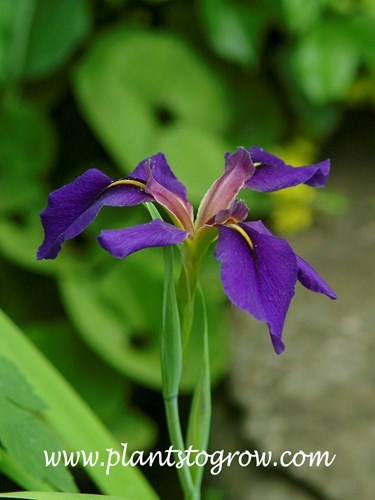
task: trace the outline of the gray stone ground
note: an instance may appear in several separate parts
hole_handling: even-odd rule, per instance
[[[352,499],[373,500],[375,496],[375,218],[375,148],[368,130],[352,139],[349,126],[343,133],[342,140],[333,145],[333,173],[330,186],[350,196],[350,206],[345,216],[325,220],[320,226],[289,240],[295,250],[316,268],[338,294],[339,300],[331,301],[324,296],[311,293],[299,285],[287,318],[283,336],[288,350],[281,356],[274,355],[265,325],[258,323],[247,315],[233,310],[232,369],[227,393],[232,403],[240,408],[239,415],[225,415],[218,404],[214,428],[223,436],[233,435],[226,442],[229,449],[252,448],[273,451],[275,458],[286,450],[307,452],[328,450],[331,455],[336,454],[336,459],[331,467],[292,467],[284,469],[276,476],[273,467],[263,470],[234,468],[223,474],[221,481],[229,483],[234,498],[247,500],[320,499],[348,500]]]

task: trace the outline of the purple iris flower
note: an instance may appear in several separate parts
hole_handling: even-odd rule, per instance
[[[103,206],[131,206],[147,202],[155,202],[162,206],[169,215],[173,224],[157,219],[142,225],[118,230],[103,230],[98,238],[100,245],[117,258],[123,258],[143,248],[183,244],[188,248],[188,254],[203,253],[211,243],[217,239],[215,258],[221,263],[221,278],[225,293],[233,304],[249,313],[259,320],[267,323],[275,351],[280,354],[285,348],[281,338],[285,318],[298,281],[307,288],[335,299],[336,295],[312,267],[295,253],[285,240],[274,236],[260,221],[244,222],[249,212],[246,204],[236,198],[242,188],[270,192],[304,183],[314,187],[324,187],[328,178],[330,166],[328,160],[314,165],[295,168],[287,165],[283,161],[258,147],[253,147],[249,150],[239,147],[236,152],[225,154],[225,167],[223,175],[215,181],[202,200],[195,220],[192,207],[187,198],[185,186],[176,178],[162,153],[145,160],[127,177],[114,181],[97,169],[90,169],[71,183],[49,194],[48,207],[40,213],[45,236],[37,254],[38,259],[54,259],[58,254],[64,241],[80,234],[93,220]]]

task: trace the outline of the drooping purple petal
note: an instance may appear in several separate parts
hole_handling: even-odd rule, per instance
[[[135,252],[145,248],[173,245],[181,243],[189,236],[189,232],[181,230],[172,225],[165,222],[159,219],[157,219],[148,223],[128,228],[116,230],[103,230],[98,238],[100,245],[115,257],[122,259]]]
[[[336,299],[337,295],[311,266],[303,259],[296,254],[298,269],[298,279],[304,287],[312,291],[317,293],[321,293],[326,295],[332,299]]]
[[[336,299],[337,295],[312,267],[303,259],[296,254],[295,253],[297,261],[297,278],[301,283],[304,286],[310,290],[317,293],[321,293],[326,295],[332,299]],[[269,235],[273,236],[266,226],[265,227],[261,220],[251,222],[251,227],[260,233]]]
[[[252,223],[240,223],[239,226],[250,239],[253,247],[252,249],[245,237],[232,227],[219,226],[219,237],[215,256],[221,263],[221,278],[226,295],[236,306],[246,311],[259,320],[267,322],[275,351],[279,354],[285,349],[281,337],[285,318],[292,298],[294,294],[297,277],[297,263],[295,254],[289,245],[285,240],[258,231]]]
[[[151,196],[138,187],[130,185],[119,185],[107,189],[113,180],[97,169],[90,169],[71,183],[64,186],[51,193],[48,198],[48,206],[41,213],[41,219],[45,235],[44,241],[38,250],[37,259],[54,259],[58,254],[64,241],[78,235],[91,223],[103,206],[129,206],[152,200]]]
[[[239,147],[235,153],[229,154],[226,158],[224,174],[215,181],[204,197],[200,205],[197,216],[197,227],[200,227],[211,222],[211,219],[221,210],[228,209],[230,205],[247,180],[254,174],[254,167],[249,153],[244,148]]]
[[[244,187],[257,191],[270,192],[302,184],[306,184],[313,187],[324,187],[328,179],[330,168],[330,161],[326,160],[310,166],[295,167],[285,164],[282,160],[258,147],[254,145],[249,151],[253,162],[255,166],[255,171],[253,176],[247,180]]]

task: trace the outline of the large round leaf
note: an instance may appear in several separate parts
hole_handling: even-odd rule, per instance
[[[177,175],[184,178],[194,201],[198,202],[200,197],[209,186],[206,182],[220,175],[223,162],[221,156],[226,147],[220,137],[228,122],[228,99],[219,79],[198,57],[193,51],[174,35],[157,32],[143,32],[120,28],[98,39],[87,56],[79,65],[75,73],[74,84],[78,100],[89,121],[107,149],[126,173],[144,158],[161,150],[171,152],[174,158],[184,159],[181,163],[171,165]]]
[[[160,389],[161,385],[160,356],[160,341],[162,306],[163,274],[162,253],[153,248],[128,257],[126,261],[117,264],[109,271],[99,274],[76,273],[64,276],[60,283],[64,303],[71,318],[80,333],[89,345],[112,366],[132,379],[147,386]],[[222,312],[214,293],[210,291],[209,321],[212,334],[210,347],[211,357],[211,374],[214,382],[226,371],[228,359],[227,354],[225,323]],[[193,387],[199,373],[198,368],[202,354],[202,329],[198,317],[192,333],[181,389],[187,390]]]

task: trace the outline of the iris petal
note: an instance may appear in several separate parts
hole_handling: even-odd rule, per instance
[[[257,191],[270,192],[302,184],[306,184],[313,187],[324,187],[328,179],[330,168],[330,161],[328,160],[309,166],[295,167],[285,164],[282,160],[258,147],[254,146],[249,150],[252,160],[256,166],[254,174],[251,178],[247,180],[244,187]]]
[[[281,337],[285,318],[292,298],[294,294],[297,277],[297,263],[295,254],[289,245],[285,240],[257,231],[257,224],[247,223],[242,223],[238,225],[244,230],[251,240],[253,247],[253,251],[244,237],[234,229],[223,226],[219,228],[219,237],[215,256],[221,263],[221,278],[226,295],[236,306],[246,311],[261,321],[267,322],[275,351],[279,354],[285,349]]]
[[[215,224],[223,224],[230,220],[237,222],[245,220],[248,214],[249,210],[245,203],[241,200],[234,199],[230,205],[228,209],[220,210],[216,215],[214,220]]]
[[[194,229],[193,224],[193,210],[191,205],[183,200],[179,195],[167,188],[157,180],[154,174],[154,170],[150,168],[149,177],[147,183],[147,190],[158,203],[163,206],[177,219],[176,223],[193,233]]]
[[[157,219],[148,223],[128,228],[116,230],[103,230],[98,238],[100,245],[116,258],[122,259],[135,252],[145,248],[165,246],[178,244],[185,240],[190,234],[186,231],[181,230],[159,219]]]
[[[73,238],[82,232],[94,219],[103,206],[129,206],[152,200],[152,197],[137,187],[129,185],[119,185],[107,190],[113,180],[97,169],[90,169],[72,182],[51,193],[48,198],[48,207],[41,212],[41,219],[45,234],[45,238],[37,253],[37,259],[54,259],[60,251],[62,243],[66,240]]]
[[[249,154],[244,148],[239,147],[235,153],[226,156],[225,170],[222,176],[215,181],[204,197],[200,205],[198,212],[196,226],[200,227],[209,222],[221,210],[228,209],[230,205],[247,180],[254,174],[254,167]]]
[[[130,177],[141,180],[146,183],[150,182],[150,178],[155,181],[167,191],[172,193],[182,201],[185,206],[187,211],[192,215],[192,207],[187,198],[187,192],[186,188],[173,173],[168,163],[164,154],[161,152],[142,161],[130,175]]]
[[[298,279],[303,286],[312,291],[317,293],[321,293],[326,295],[332,299],[336,299],[337,295],[333,291],[328,285],[320,276],[305,260],[298,256],[297,255],[298,275]]]

